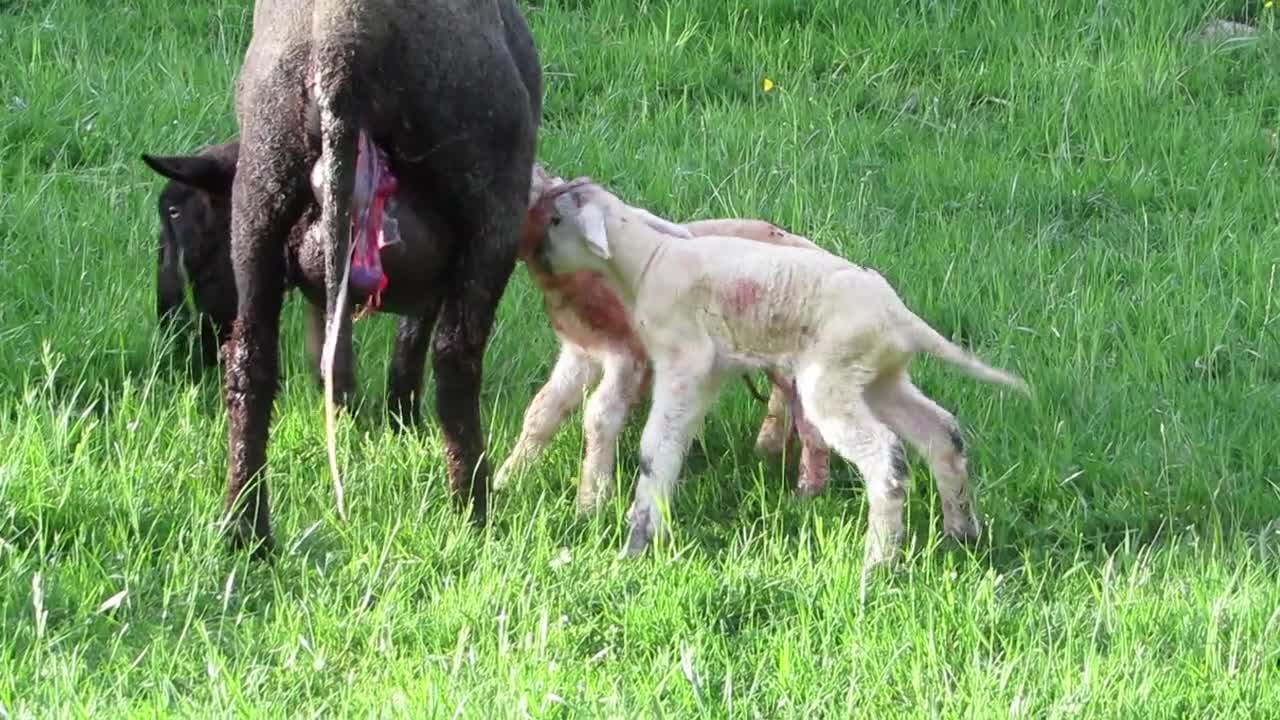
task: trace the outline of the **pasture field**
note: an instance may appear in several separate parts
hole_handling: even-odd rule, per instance
[[[738,382],[720,399],[691,453],[675,508],[675,542],[642,561],[620,561],[643,412],[635,414],[620,451],[620,497],[599,517],[577,519],[572,500],[583,440],[576,415],[535,470],[494,502],[490,527],[476,532],[449,505],[436,425],[401,437],[383,419],[383,386],[394,321],[378,316],[356,324],[363,403],[341,434],[351,524],[338,522],[324,460],[322,402],[303,361],[299,297],[286,303],[283,376],[269,456],[279,560],[267,566],[225,553],[214,527],[222,500],[227,441],[218,372],[194,379],[158,340],[153,312],[158,180],[138,154],[187,152],[235,135],[230,89],[251,30],[249,0],[8,0],[0,15],[0,718],[157,716],[1186,718],[1280,716],[1280,199],[1275,138],[1280,126],[1280,9],[1247,3],[1121,1],[550,0],[524,5],[547,71],[540,159],[565,177],[590,173],[633,202],[675,219],[732,215],[768,218],[885,274],[922,318],[1035,385],[1036,400],[1021,400],[923,359],[916,381],[964,423],[986,536],[971,551],[944,541],[933,479],[914,456],[907,519],[913,551],[898,573],[860,584],[865,503],[856,470],[836,459],[827,494],[809,502],[788,495],[792,475],[751,451],[763,407]],[[516,268],[487,357],[484,408],[492,457],[499,463],[516,439],[524,407],[549,372],[556,344],[524,268]],[[1204,45],[1186,37],[1212,17],[1246,17],[1263,31],[1258,39]]]

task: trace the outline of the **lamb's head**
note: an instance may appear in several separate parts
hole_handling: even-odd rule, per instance
[[[584,176],[569,182],[548,175],[536,165],[533,188],[541,193],[530,203],[528,244],[524,256],[549,271],[560,274],[582,270],[602,271],[612,255],[607,228],[611,219],[620,218],[622,222],[635,221],[634,227],[643,227],[650,231],[677,238],[692,238],[692,233],[685,227],[656,215],[642,208],[631,206],[603,187]]]
[[[555,275],[583,271],[604,272],[611,257],[607,227],[608,219],[619,212],[630,210],[617,197],[586,177],[580,177],[572,181],[553,184],[543,191],[530,210],[530,222],[533,227],[542,229],[541,240],[533,252],[536,263]]]

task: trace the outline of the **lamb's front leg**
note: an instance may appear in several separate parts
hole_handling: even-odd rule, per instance
[[[514,448],[495,476],[493,490],[500,490],[507,486],[513,477],[527,468],[544,450],[568,416],[581,401],[585,388],[595,380],[598,369],[583,349],[568,343],[562,343],[561,352],[547,382],[534,397],[524,415],[522,432]]]
[[[630,531],[626,552],[627,556],[636,556],[644,552],[656,537],[664,534],[665,528],[663,513],[667,512],[692,437],[723,380],[710,373],[710,361],[693,366],[665,366],[656,361],[652,406],[641,438],[640,475],[633,503],[628,514]]]
[[[577,499],[578,512],[583,514],[597,511],[613,496],[617,440],[623,428],[630,410],[636,401],[643,383],[647,363],[645,359],[627,351],[611,354],[604,359],[602,380],[588,401],[584,415],[584,432],[586,449]]]

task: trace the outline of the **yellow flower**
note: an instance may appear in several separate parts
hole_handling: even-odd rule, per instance
[[[775,88],[775,84],[769,77],[765,77],[762,83],[763,90],[766,94],[770,92]]]

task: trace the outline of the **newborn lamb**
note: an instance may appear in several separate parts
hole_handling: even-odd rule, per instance
[[[590,270],[600,273],[626,306],[653,367],[653,400],[641,441],[638,484],[629,515],[628,555],[641,554],[664,529],[663,514],[671,498],[692,435],[727,378],[757,368],[795,379],[801,407],[823,441],[859,468],[867,490],[869,509],[864,568],[895,562],[903,538],[906,461],[900,436],[926,457],[941,495],[945,533],[961,541],[974,540],[979,533],[958,425],[952,415],[928,399],[910,380],[907,367],[915,354],[926,351],[982,381],[1006,385],[1030,395],[1028,384],[1012,374],[991,367],[946,339],[908,309],[883,276],[828,253],[769,245],[730,236],[706,237],[687,243],[659,231],[619,198],[585,177],[546,190],[538,201],[548,217],[547,239],[539,247],[539,262],[556,274]]]

